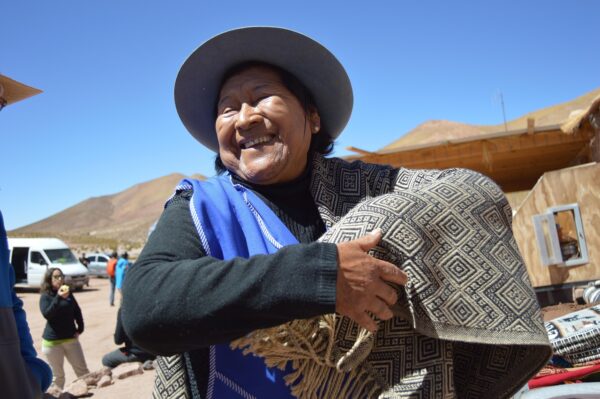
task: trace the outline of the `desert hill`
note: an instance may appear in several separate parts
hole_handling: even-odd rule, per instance
[[[140,247],[145,240],[150,226],[157,220],[161,213],[165,202],[172,193],[175,186],[185,175],[174,173],[169,175],[138,184],[116,194],[90,198],[49,217],[29,225],[24,226],[9,232],[9,236],[57,236],[62,238],[70,245],[78,249],[91,251],[96,250],[106,250],[120,248],[130,249]],[[194,175],[193,178],[206,179],[200,175]]]
[[[396,149],[421,144],[426,144],[461,138],[473,137],[484,134],[498,133],[506,130],[504,124],[492,125],[474,125],[444,120],[431,120],[423,123],[393,142],[382,148],[381,151]],[[535,118],[535,126],[548,126],[560,124],[566,121],[573,112],[587,107],[596,97],[600,96],[600,87],[572,100],[528,113],[507,123],[507,130],[512,131],[527,128],[527,118]]]

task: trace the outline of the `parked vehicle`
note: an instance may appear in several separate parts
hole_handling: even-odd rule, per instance
[[[102,253],[92,253],[85,257],[88,261],[88,269],[90,275],[104,277],[108,277],[107,271],[106,269],[107,263],[110,257],[106,254]]]
[[[45,273],[48,267],[59,267],[65,276],[65,284],[75,289],[80,289],[89,283],[88,269],[80,263],[69,247],[62,240],[55,238],[8,238],[9,250],[9,260],[15,271],[16,282],[15,286],[20,287],[40,287]]]

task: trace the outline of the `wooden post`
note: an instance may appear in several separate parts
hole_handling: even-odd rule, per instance
[[[590,144],[591,160],[595,162],[600,162],[600,107],[595,112],[591,113],[588,117],[589,122],[592,129],[593,135]]]
[[[527,134],[534,134],[535,130],[535,119],[533,118],[527,118]]]

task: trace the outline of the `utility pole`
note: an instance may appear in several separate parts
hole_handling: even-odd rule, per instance
[[[505,107],[504,103],[503,96],[502,92],[499,93],[500,97],[501,105],[502,109],[503,119],[505,130],[505,132],[508,132],[506,117],[505,111]]]

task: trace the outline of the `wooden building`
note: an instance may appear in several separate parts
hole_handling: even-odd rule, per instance
[[[492,132],[474,136],[387,149],[371,152],[351,147],[347,149],[359,154],[345,159],[412,168],[441,168],[462,167],[478,171],[490,177],[497,182],[507,195],[513,209],[513,226],[518,244],[525,260],[532,283],[540,291],[569,287],[600,278],[600,97],[596,92],[594,97],[587,99],[579,110],[553,119],[558,123],[536,126],[535,112],[523,120],[522,127],[508,131]],[[551,239],[535,236],[534,215],[552,214],[555,207],[577,203],[582,222],[588,258],[585,263],[574,266],[567,266],[554,258],[555,265],[545,265],[538,242]],[[577,235],[573,222],[557,242],[565,252],[567,235]],[[550,230],[551,236],[561,225],[566,226],[565,222],[557,219]]]

